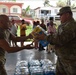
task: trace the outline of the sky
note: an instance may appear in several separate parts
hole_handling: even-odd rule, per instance
[[[30,8],[33,9],[37,8],[38,7],[43,7],[44,5],[43,6],[44,0],[15,0],[18,2],[24,3],[22,7],[24,9],[28,6],[30,5]],[[50,2],[51,5],[56,6],[56,4],[57,0],[53,0],[55,1],[51,0],[51,1],[49,0]]]
[[[16,2],[24,3],[22,7],[24,9],[28,8],[26,7],[30,5],[30,8],[33,9],[37,8],[38,7],[43,7],[44,5],[43,4],[45,0],[16,0]],[[57,4],[58,0],[48,0],[51,2],[48,4],[55,6],[56,6],[56,2]],[[8,1],[6,0],[0,0],[1,1]],[[71,1],[76,1],[76,0],[69,0]],[[65,1],[67,0],[63,0],[61,1]],[[9,1],[10,1],[11,0],[9,0]],[[75,3],[76,2],[74,2],[74,3]]]

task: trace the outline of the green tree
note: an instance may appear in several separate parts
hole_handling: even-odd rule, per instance
[[[9,0],[7,1],[12,1],[16,2],[16,0]]]
[[[44,7],[49,6],[53,6],[49,4],[49,0],[45,0],[43,4],[44,4]]]
[[[11,0],[14,1],[16,2],[16,0]]]
[[[64,0],[60,0],[57,2],[57,6],[61,7],[65,6],[69,5],[68,6],[72,7],[72,8],[76,6],[75,2],[74,4],[71,4],[71,0],[67,0],[63,1]]]
[[[57,6],[62,7],[67,5],[67,4],[66,0],[64,1],[60,0],[57,2]]]
[[[27,6],[25,10],[24,8],[22,11],[22,16],[27,16],[30,11],[30,6]]]
[[[27,9],[26,7],[25,12],[28,12],[30,10],[30,6],[27,6]]]

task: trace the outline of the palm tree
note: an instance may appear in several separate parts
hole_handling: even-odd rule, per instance
[[[49,0],[45,0],[44,3],[44,7],[47,6],[52,6],[49,4]]]
[[[27,6],[26,9],[23,9],[22,16],[25,16],[29,14],[30,10],[30,6]]]

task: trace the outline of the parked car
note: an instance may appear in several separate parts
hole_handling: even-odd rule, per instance
[[[12,15],[8,15],[10,21],[13,19],[15,22],[16,23],[19,25],[21,22],[22,18],[18,17],[20,16]]]
[[[23,18],[18,17],[20,16],[14,15],[8,15],[10,21],[13,19],[17,25],[20,25],[21,24],[21,20],[24,19],[26,24],[28,25],[31,24],[32,26],[32,20],[27,19]]]

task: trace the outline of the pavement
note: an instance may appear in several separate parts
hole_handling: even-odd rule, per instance
[[[28,60],[26,61],[34,59],[40,60],[43,59],[47,59],[51,60],[55,65],[56,63],[57,57],[53,51],[53,53],[49,53],[49,55],[46,50],[46,48],[45,46],[45,50],[39,51],[37,50],[39,49],[29,49],[31,50],[25,49],[22,51],[14,53],[6,53],[6,62],[5,67],[8,75],[14,75],[15,69],[17,62],[23,60]],[[26,42],[23,44],[27,45],[25,44],[29,44],[32,42]],[[17,44],[20,46],[20,43]]]

